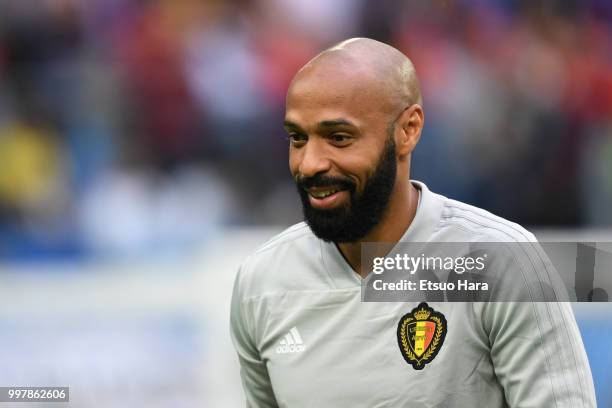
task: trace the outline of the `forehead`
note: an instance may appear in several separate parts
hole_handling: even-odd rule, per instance
[[[368,122],[378,120],[387,114],[389,107],[389,95],[385,92],[380,80],[371,73],[361,70],[345,66],[332,69],[310,69],[298,74],[288,90],[286,102],[286,120],[300,124],[308,125],[309,123],[333,118],[344,118],[349,119],[358,124],[364,124]]]

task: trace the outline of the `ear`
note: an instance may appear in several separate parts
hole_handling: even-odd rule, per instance
[[[419,141],[424,122],[424,112],[421,106],[417,104],[413,104],[402,112],[397,121],[395,134],[396,150],[399,158],[403,158],[409,155],[414,149]]]

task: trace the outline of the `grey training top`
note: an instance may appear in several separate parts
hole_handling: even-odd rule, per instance
[[[566,303],[433,303],[427,305],[447,319],[445,339],[436,356],[421,370],[414,369],[404,358],[398,344],[398,324],[402,317],[417,307],[418,303],[361,303],[361,279],[346,262],[335,245],[316,238],[305,223],[299,223],[271,239],[243,262],[235,281],[231,314],[231,333],[241,366],[241,375],[248,407],[437,407],[529,407],[540,408],[553,407],[590,408],[596,406],[592,377],[583,344],[570,305]],[[481,210],[431,192],[424,184],[413,181],[421,194],[416,216],[401,240],[414,242],[469,241],[475,237],[491,241],[514,242],[535,241],[535,237],[520,226]]]

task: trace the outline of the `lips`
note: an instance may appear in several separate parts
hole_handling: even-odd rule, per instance
[[[337,188],[321,188],[317,189],[315,188],[307,189],[308,193],[315,198],[320,199],[330,196],[342,190],[339,187]]]
[[[295,182],[305,206],[319,210],[332,210],[349,204],[351,200],[351,192],[355,190],[355,185],[350,179],[337,177],[332,177],[319,174],[312,177],[297,177]]]
[[[314,187],[306,189],[310,205],[314,208],[321,209],[332,209],[341,205],[343,199],[348,199],[348,192],[340,187],[334,186],[330,186],[328,187]]]

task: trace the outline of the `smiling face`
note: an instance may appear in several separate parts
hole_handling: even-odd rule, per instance
[[[397,239],[412,220],[408,207],[416,212],[415,193],[409,181],[410,155],[419,140],[424,120],[418,81],[412,64],[408,58],[395,48],[371,39],[356,38],[344,41],[320,53],[297,73],[289,88],[286,101],[285,127],[290,139],[289,155],[290,169],[302,200],[305,219],[314,233],[321,239],[338,243],[356,243],[364,239]]]
[[[378,224],[386,209],[396,183],[397,161],[394,139],[394,120],[397,113],[395,108],[378,86],[378,80],[370,71],[357,69],[348,62],[329,65],[309,67],[302,70],[294,80],[287,95],[285,125],[290,141],[289,156],[290,168],[302,200],[304,217],[316,236],[324,240],[338,242],[356,242]]]

